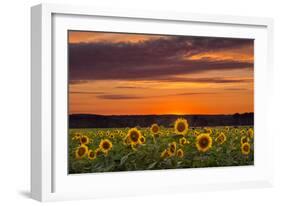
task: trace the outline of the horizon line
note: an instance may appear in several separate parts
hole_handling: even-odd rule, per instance
[[[237,112],[235,113],[228,113],[222,114],[224,113],[216,114],[104,114],[88,113],[76,113],[68,114],[69,116],[74,115],[90,115],[107,116],[164,116],[168,115],[179,116],[198,115],[196,116],[203,115],[210,115],[208,116],[213,115],[211,116],[220,115],[233,115],[238,114],[242,115],[240,114],[253,113],[254,115],[254,112],[243,112],[241,113]]]

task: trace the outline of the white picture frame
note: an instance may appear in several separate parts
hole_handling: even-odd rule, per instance
[[[272,88],[271,79],[273,75],[273,20],[268,18],[226,16],[218,15],[209,15],[169,12],[164,13],[147,11],[117,10],[108,8],[90,7],[50,4],[41,4],[31,8],[31,48],[32,52],[31,69],[32,73],[31,104],[32,111],[31,120],[32,124],[31,135],[31,197],[37,200],[45,201],[107,197],[142,194],[199,191],[208,191],[216,189],[234,189],[250,187],[268,187],[273,185],[273,137],[269,131],[267,115],[267,110],[270,106],[270,95],[267,91]],[[65,51],[67,44],[65,33],[68,29],[95,30],[95,29],[107,31],[145,33],[172,34],[186,34],[190,32],[186,28],[192,28],[193,35],[233,37],[247,37],[257,39],[257,45],[255,49],[255,161],[255,165],[247,167],[209,168],[135,172],[131,172],[75,175],[67,175],[67,157],[66,138],[55,138],[67,135],[66,128],[67,97],[66,88],[67,77],[66,62],[67,55]]]

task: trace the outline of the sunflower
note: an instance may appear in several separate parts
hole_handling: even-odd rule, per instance
[[[246,133],[244,129],[243,128],[240,132],[241,135],[244,135]]]
[[[176,153],[177,156],[181,158],[184,156],[184,153],[182,149],[178,149]]]
[[[203,152],[205,152],[209,150],[212,146],[212,137],[211,139],[210,134],[204,133],[196,137],[196,146],[198,150],[198,151]]]
[[[227,126],[226,125],[225,129],[227,132],[231,129]]]
[[[110,139],[111,137],[112,139],[115,137],[114,133],[111,133],[110,135]]]
[[[131,144],[135,145],[139,143],[139,138],[142,136],[140,131],[136,128],[133,128],[129,130],[127,136]]]
[[[76,150],[75,155],[76,159],[81,159],[87,155],[88,153],[88,147],[86,145],[83,145],[79,146]]]
[[[84,135],[85,136],[81,136],[80,141],[81,145],[85,144],[84,145],[90,144],[89,143],[89,138],[88,137]]]
[[[95,156],[97,157],[103,154],[103,151],[99,148],[98,147],[95,151]]]
[[[169,150],[167,149],[165,149],[161,154],[161,158],[166,158],[171,156],[171,154]]]
[[[254,132],[252,128],[249,128],[247,132],[247,134],[251,139],[254,135]]]
[[[180,145],[184,145],[187,144],[187,141],[185,137],[183,137],[179,139],[179,143]]]
[[[139,143],[142,144],[144,144],[146,140],[144,136],[141,136],[139,139]]]
[[[169,144],[169,149],[170,153],[174,155],[176,151],[177,147],[176,142],[173,142]]]
[[[91,161],[92,160],[96,159],[96,154],[93,150],[89,150],[88,153],[88,157]]]
[[[196,135],[194,136],[197,136],[201,133],[199,131],[195,130],[194,134]]]
[[[243,155],[248,155],[250,152],[250,145],[247,141],[245,144],[244,142],[241,146],[241,151]]]
[[[245,136],[243,136],[240,141],[241,145],[248,142],[248,138]]]
[[[189,127],[187,120],[182,118],[178,118],[175,123],[174,126],[175,133],[181,135],[185,135],[188,131],[188,125]]]
[[[226,137],[224,133],[222,131],[216,139],[216,142],[220,143],[218,144],[222,144],[226,141]]]
[[[158,124],[152,124],[150,129],[153,134],[158,134],[160,130],[160,126],[159,128]]]
[[[210,128],[204,128],[204,132],[210,134],[212,134],[212,129]]]
[[[75,133],[75,134],[73,138],[73,139],[77,140],[81,140],[79,139],[83,136],[82,135],[81,133]]]
[[[130,145],[130,141],[128,137],[124,137],[126,138],[123,138],[123,145]]]
[[[105,153],[107,153],[110,149],[111,151],[112,146],[112,142],[110,140],[106,139],[105,140],[101,140],[100,145],[99,143],[99,148]]]
[[[137,151],[137,146],[139,145],[135,144],[137,145],[133,144],[130,144],[130,146],[133,151]]]

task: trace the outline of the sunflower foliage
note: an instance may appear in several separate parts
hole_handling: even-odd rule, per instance
[[[184,119],[178,119],[170,128],[166,128],[156,123],[146,128],[137,127],[133,128],[116,128],[70,129],[68,143],[68,162],[70,174],[103,172],[126,171],[150,170],[171,169],[231,166],[254,165],[254,132],[253,128],[248,126],[234,127],[229,126],[225,127],[189,128],[188,122]]]

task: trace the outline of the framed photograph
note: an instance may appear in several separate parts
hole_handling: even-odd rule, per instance
[[[272,35],[273,21],[267,18],[202,15],[184,13],[135,11],[45,4],[32,7],[31,11],[32,69],[32,110],[31,193],[33,198],[42,201],[120,196],[125,195],[198,191],[252,187],[271,187],[273,180],[272,169],[272,137],[269,131],[267,110],[270,106],[271,79],[273,74],[272,65]]]

